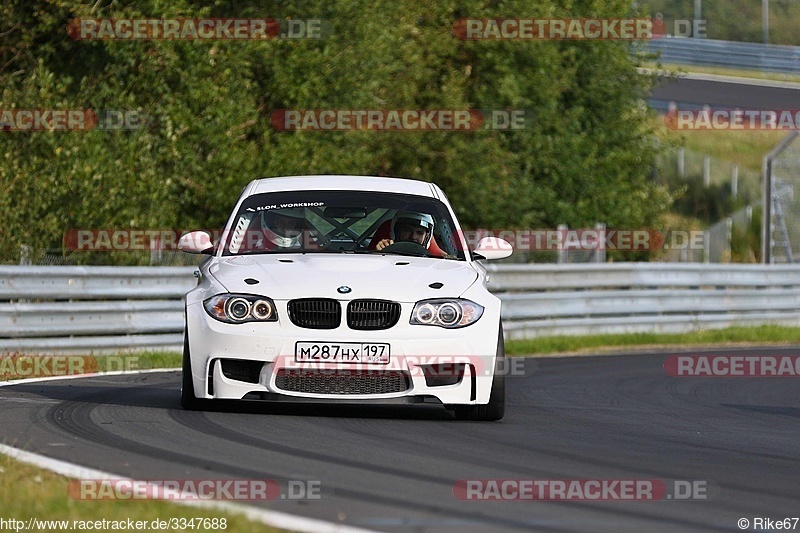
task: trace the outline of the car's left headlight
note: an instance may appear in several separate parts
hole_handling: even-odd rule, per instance
[[[467,299],[431,299],[417,302],[411,314],[410,325],[430,325],[448,328],[457,328],[467,326],[477,321],[482,315],[484,308],[480,305]]]
[[[210,316],[222,322],[238,324],[249,322],[270,322],[277,321],[277,313],[274,302],[269,298],[262,296],[243,294],[234,294],[228,293],[214,296],[204,301],[204,308]]]

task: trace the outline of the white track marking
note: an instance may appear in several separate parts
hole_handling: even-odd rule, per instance
[[[250,520],[278,528],[293,531],[313,533],[375,533],[374,531],[316,519],[300,517],[292,514],[224,501],[191,501],[177,500],[171,503],[205,508],[222,510],[243,515]],[[98,479],[131,480],[129,478],[89,468],[0,444],[0,453],[19,461],[33,465],[73,479]],[[181,369],[149,369],[140,371],[119,371],[102,373],[25,379],[0,383],[0,387],[28,383],[33,383],[65,379],[73,379],[104,375],[131,375],[156,372],[172,372]]]

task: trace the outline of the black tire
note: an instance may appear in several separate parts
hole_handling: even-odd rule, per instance
[[[498,343],[495,367],[489,403],[484,405],[459,405],[455,407],[455,415],[457,419],[462,420],[487,421],[496,421],[500,420],[504,417],[505,409],[505,364],[504,343],[502,323],[499,329]]]
[[[205,404],[204,400],[198,399],[195,395],[191,369],[191,364],[188,341],[188,334],[184,335],[184,346],[182,368],[181,397],[181,406],[186,410],[203,410]]]

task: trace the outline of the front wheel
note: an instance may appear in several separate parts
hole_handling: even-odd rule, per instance
[[[502,323],[499,330],[498,345],[492,386],[489,403],[484,405],[460,405],[455,407],[455,415],[457,419],[462,420],[487,421],[495,421],[500,420],[504,417],[505,407],[505,366],[504,343]]]
[[[186,410],[202,410],[204,404],[203,400],[199,399],[195,396],[194,388],[191,369],[191,364],[188,340],[188,336],[185,332],[184,339],[184,346],[182,368],[181,397],[181,406]]]

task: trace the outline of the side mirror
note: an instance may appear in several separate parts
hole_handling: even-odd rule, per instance
[[[206,254],[211,255],[213,252],[214,246],[210,235],[204,231],[195,231],[182,235],[178,242],[178,249],[186,253],[201,254]]]
[[[513,251],[512,245],[503,239],[495,237],[485,237],[480,240],[472,254],[473,259],[485,259],[489,260],[502,259],[510,256]]]

